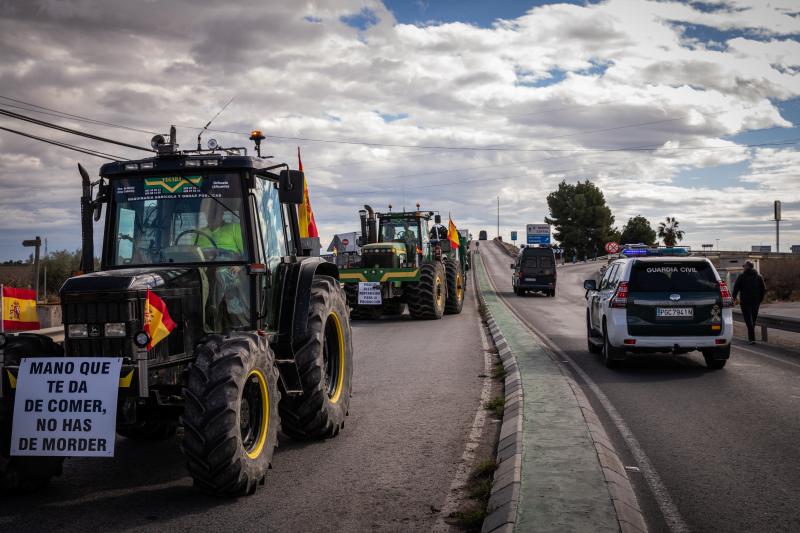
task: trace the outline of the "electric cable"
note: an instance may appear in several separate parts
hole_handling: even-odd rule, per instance
[[[5,131],[26,137],[57,146],[65,148],[89,155],[113,161],[121,161],[127,159],[110,154],[57,141],[45,138],[13,129],[0,126],[0,130]]]

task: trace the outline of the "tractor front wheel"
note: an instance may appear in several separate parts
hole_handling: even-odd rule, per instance
[[[188,386],[184,391],[186,402],[183,419],[184,433],[182,448],[187,458],[187,466],[196,487],[214,494],[234,496],[254,494],[258,484],[264,479],[277,443],[279,394],[277,383],[278,377],[273,354],[265,338],[254,333],[236,332],[224,337],[219,335],[209,336],[196,352],[196,360],[189,370]]]
[[[10,456],[12,425],[14,406],[14,393],[5,369],[0,377],[4,381],[4,396],[0,401],[0,493],[16,494],[35,490],[47,485],[51,478],[61,475],[64,458],[48,456]],[[21,334],[8,337],[8,341],[3,350],[6,365],[18,365],[22,357],[63,357],[63,349],[48,337],[34,334]]]
[[[302,380],[303,394],[296,397],[287,397],[279,404],[283,431],[291,437],[300,440],[318,439],[336,436],[343,426],[348,410],[352,387],[353,357],[351,329],[347,317],[347,308],[344,294],[336,280],[326,276],[318,276],[313,279],[308,320],[308,337],[294,356]]]
[[[419,282],[407,284],[409,294],[407,302],[411,316],[416,319],[441,319],[444,314],[447,288],[445,271],[443,265],[439,262],[432,264],[426,264],[421,267],[420,278]]]

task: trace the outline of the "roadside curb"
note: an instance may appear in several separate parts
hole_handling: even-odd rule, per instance
[[[516,520],[521,484],[522,455],[523,395],[522,381],[516,359],[500,329],[495,321],[476,280],[475,286],[479,305],[482,310],[492,339],[497,350],[505,371],[504,389],[505,401],[503,417],[497,449],[497,458],[498,467],[494,474],[491,493],[488,504],[489,513],[483,523],[481,533],[513,533]]]
[[[502,332],[496,322],[477,282],[479,304],[484,308],[488,326],[506,371],[505,392],[506,402],[497,455],[498,469],[495,476],[488,508],[490,512],[483,524],[482,533],[497,532],[514,532],[520,495],[523,452],[523,390],[521,376],[516,358]],[[600,467],[617,520],[619,530],[624,533],[642,533],[648,530],[627,472],[615,448],[587,397],[575,379],[562,370],[561,374],[571,390],[584,421]],[[554,359],[554,354],[540,338],[537,332],[528,327],[528,331]]]

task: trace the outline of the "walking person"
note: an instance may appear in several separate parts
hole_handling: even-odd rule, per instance
[[[746,261],[744,264],[744,271],[737,279],[734,285],[732,297],[733,295],[734,302],[739,295],[740,299],[740,307],[748,332],[748,344],[755,344],[755,326],[758,315],[760,305],[766,293],[766,288],[765,283],[761,275],[756,271],[752,262]]]

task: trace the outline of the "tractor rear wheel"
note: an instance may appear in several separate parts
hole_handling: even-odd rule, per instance
[[[188,386],[183,390],[186,402],[183,418],[184,434],[182,449],[187,458],[187,467],[196,487],[214,494],[236,496],[254,493],[258,484],[263,481],[277,444],[279,394],[277,383],[278,377],[273,354],[265,338],[254,333],[235,332],[227,336],[211,335],[197,348],[195,361],[189,371]]]
[[[416,319],[440,319],[444,313],[446,298],[446,278],[443,265],[439,262],[432,264],[426,264],[421,267],[420,279],[418,283],[408,283],[408,305],[411,316]]]
[[[348,321],[345,297],[336,280],[327,276],[316,276],[313,281],[308,321],[308,337],[295,355],[304,393],[296,397],[287,397],[279,404],[283,431],[291,437],[300,440],[318,439],[336,436],[343,426],[348,410],[352,387],[353,357],[351,328]]]
[[[4,375],[0,375],[0,379],[4,380],[4,395],[0,402],[0,493],[16,494],[36,490],[46,485],[52,477],[61,475],[64,457],[40,456],[10,456],[12,424],[14,405],[14,392],[10,385],[8,374],[4,371]],[[49,338],[41,335],[29,334],[20,334],[8,337],[8,341],[3,349],[6,365],[17,365],[22,357],[63,357],[63,349]]]
[[[459,261],[447,261],[445,264],[447,287],[447,295],[445,309],[445,314],[460,314],[463,308],[465,284],[464,277]]]

